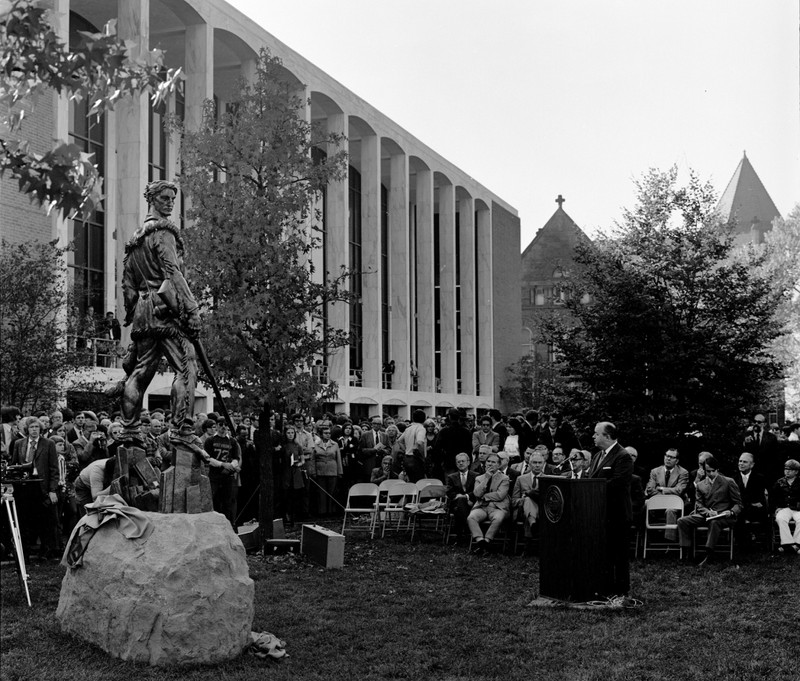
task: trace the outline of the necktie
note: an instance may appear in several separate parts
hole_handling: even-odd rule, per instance
[[[669,486],[669,483],[671,471],[669,469],[665,468],[665,475],[664,473],[665,481],[665,486]]]
[[[36,441],[31,440],[29,443],[29,449],[27,454],[26,463],[29,463],[33,461],[36,448]]]
[[[462,489],[465,490],[466,490],[466,479],[467,477],[465,473],[461,473],[461,479]]]

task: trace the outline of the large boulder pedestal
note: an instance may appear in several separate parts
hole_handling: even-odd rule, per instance
[[[147,512],[146,516],[153,524],[153,532],[145,539],[126,539],[112,522],[100,528],[91,540],[80,567],[69,569],[63,580],[57,612],[62,629],[99,646],[113,657],[160,666],[221,662],[239,656],[249,642],[254,614],[254,584],[249,575],[244,547],[223,515],[213,512],[194,514],[164,514]]]

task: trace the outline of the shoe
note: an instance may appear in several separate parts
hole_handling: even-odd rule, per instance
[[[478,539],[473,542],[473,546],[471,550],[471,554],[476,556],[480,555],[484,555],[486,551],[486,541],[483,539]]]

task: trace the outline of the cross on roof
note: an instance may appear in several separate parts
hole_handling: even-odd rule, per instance
[[[562,204],[567,200],[563,198],[561,194],[560,193],[555,201],[559,204],[559,208],[562,208]]]

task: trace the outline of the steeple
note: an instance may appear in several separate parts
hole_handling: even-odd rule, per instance
[[[717,209],[725,220],[733,218],[736,222],[737,241],[751,241],[760,242],[763,238],[763,234],[771,229],[772,220],[780,215],[778,210],[750,162],[744,151],[742,158],[718,203]]]

